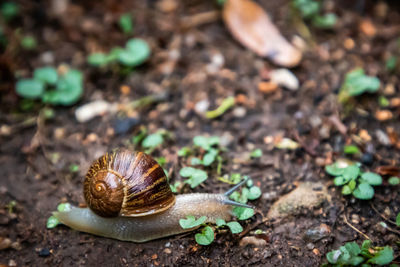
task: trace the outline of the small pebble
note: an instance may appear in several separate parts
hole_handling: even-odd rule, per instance
[[[245,108],[243,107],[236,107],[235,109],[234,107],[233,114],[234,116],[238,118],[242,118],[245,117],[245,116],[247,112]]]
[[[321,239],[330,235],[331,231],[330,227],[329,226],[325,224],[322,224],[317,227],[310,229],[307,230],[304,237],[305,239],[310,241],[315,242]]]
[[[364,164],[369,166],[372,165],[373,161],[374,161],[374,157],[373,154],[369,153],[364,153],[361,158],[361,162]]]
[[[380,121],[384,121],[389,120],[393,118],[393,115],[391,111],[387,110],[377,110],[375,113],[375,118],[379,120]]]
[[[78,121],[82,123],[90,120],[97,116],[102,115],[106,113],[114,110],[114,105],[102,100],[98,100],[98,101],[91,102],[77,108],[75,112],[75,116],[77,120]]]
[[[50,250],[47,248],[42,248],[39,252],[39,256],[42,257],[46,257],[50,255]]]
[[[17,264],[15,260],[11,259],[10,259],[8,263],[8,266],[11,267],[17,266]]]
[[[307,249],[311,250],[314,249],[315,245],[313,243],[309,243],[305,246],[307,246]]]
[[[242,246],[252,245],[257,246],[263,246],[267,245],[267,241],[263,239],[260,239],[254,236],[244,236],[240,241],[239,245]]]
[[[9,249],[7,248],[11,247],[12,241],[8,238],[0,237],[0,251],[2,250]]]
[[[210,105],[209,101],[207,99],[203,99],[205,100],[202,100],[196,103],[194,108],[195,110],[198,114],[202,114],[206,112],[208,109]]]
[[[381,130],[379,129],[378,128],[375,132],[377,138],[379,143],[385,146],[389,146],[391,143],[389,138],[387,134]]]
[[[113,126],[113,127],[115,134],[120,135],[128,133],[128,132],[140,123],[140,119],[133,117],[127,117],[123,118],[119,118],[114,121]]]
[[[277,90],[278,86],[276,83],[272,82],[260,82],[258,85],[258,89],[260,92],[268,94],[271,93],[275,92]]]
[[[270,72],[270,76],[271,82],[275,83],[293,91],[298,90],[299,86],[299,82],[297,78],[292,72],[287,69],[281,68],[283,69],[280,69],[274,70]]]

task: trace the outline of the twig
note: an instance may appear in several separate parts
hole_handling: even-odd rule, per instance
[[[220,15],[220,12],[215,10],[210,10],[212,11],[208,11],[185,17],[181,19],[181,26],[183,29],[187,29],[199,26],[205,24],[213,22],[219,19]]]
[[[348,222],[346,215],[344,213],[344,222],[354,230],[363,236],[365,237],[363,238],[365,238],[372,241],[373,242],[374,242],[370,237],[359,230],[354,226]]]
[[[376,208],[371,202],[370,204],[371,208],[386,221],[394,225],[397,225],[396,222],[393,221],[389,219],[379,212]]]

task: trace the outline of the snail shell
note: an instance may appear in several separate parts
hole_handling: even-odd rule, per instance
[[[175,197],[171,190],[164,172],[160,165],[153,158],[142,152],[134,152],[126,150],[118,150],[118,151],[106,154],[101,157],[92,164],[86,175],[84,183],[84,197],[90,209],[100,216],[105,217],[115,217],[119,216],[136,217],[159,213],[171,207],[175,202]]]

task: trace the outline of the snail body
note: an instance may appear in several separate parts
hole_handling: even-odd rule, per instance
[[[232,206],[249,206],[229,200],[228,196],[243,183],[239,184],[224,194],[214,194],[200,193],[184,194],[175,196],[171,191],[163,170],[153,158],[141,152],[133,152],[126,150],[122,150],[110,154],[106,154],[93,163],[85,177],[84,188],[84,196],[89,208],[72,207],[67,211],[59,211],[52,213],[60,222],[76,230],[119,240],[137,242],[143,242],[194,230],[198,227],[190,229],[184,229],[180,227],[179,220],[191,215],[196,217],[207,216],[207,222],[214,223],[219,218],[226,220],[231,219]]]

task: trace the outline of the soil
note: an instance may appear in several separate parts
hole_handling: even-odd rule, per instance
[[[399,166],[400,155],[397,137],[400,132],[399,107],[391,107],[392,119],[381,121],[374,116],[378,108],[378,94],[390,99],[400,96],[398,69],[391,72],[385,68],[385,61],[392,55],[399,55],[398,38],[400,31],[400,5],[395,1],[329,1],[328,8],[339,16],[338,26],[331,30],[320,30],[306,23],[313,39],[300,65],[292,70],[302,85],[296,92],[280,88],[269,95],[258,91],[258,84],[266,78],[268,71],[278,67],[248,51],[234,40],[220,19],[184,29],[180,25],[181,18],[219,9],[214,1],[168,1],[178,5],[169,11],[157,1],[67,1],[66,9],[58,15],[52,1],[22,1],[17,1],[21,8],[19,16],[2,26],[9,41],[0,58],[1,77],[0,150],[0,238],[7,238],[14,242],[10,248],[0,250],[0,265],[35,266],[69,266],[101,264],[105,266],[318,266],[325,262],[325,254],[348,241],[362,242],[365,237],[351,228],[350,224],[373,240],[376,245],[392,245],[398,258],[399,233],[382,227],[379,223],[387,218],[393,219],[400,210],[399,186],[389,186],[385,175],[383,186],[376,187],[374,200],[362,201],[343,196],[322,167],[343,155],[343,145],[358,142],[363,156],[353,156],[354,160],[363,160],[365,170],[372,170],[383,165]],[[168,130],[172,137],[152,153],[156,157],[163,156],[167,159],[166,168],[171,171],[171,182],[182,180],[178,173],[180,168],[187,165],[187,160],[177,157],[177,151],[184,146],[192,146],[192,137],[199,135],[220,135],[227,143],[222,173],[240,173],[250,175],[263,192],[262,198],[253,202],[259,211],[257,215],[241,223],[250,236],[256,228],[265,231],[266,246],[239,246],[240,236],[223,233],[218,234],[214,243],[208,246],[197,245],[192,234],[174,236],[141,244],[112,240],[74,231],[64,226],[46,230],[46,221],[58,203],[67,201],[75,205],[84,204],[82,193],[82,178],[91,162],[105,152],[117,147],[135,148],[130,140],[144,126],[152,133],[160,129]],[[52,107],[55,113],[54,118],[44,119],[40,112],[44,105],[37,101],[29,110],[23,110],[23,101],[15,93],[15,74],[29,77],[35,68],[47,65],[57,66],[64,62],[85,73],[84,95],[78,104],[70,107]],[[94,51],[108,51],[115,46],[123,46],[131,36],[123,34],[118,26],[118,18],[124,12],[132,12],[134,19],[134,36],[146,39],[152,47],[152,58],[129,74],[117,69],[97,69],[86,64],[86,56]],[[326,185],[331,199],[318,207],[311,207],[282,220],[260,223],[274,202],[294,189],[301,182],[320,182]],[[116,132],[116,127],[127,122],[121,114],[104,114],[85,123],[78,123],[73,112],[82,104],[98,99],[124,104],[148,95],[166,93],[162,101],[132,111],[127,115],[138,119],[127,129]],[[382,83],[379,93],[357,97],[351,112],[345,112],[335,99],[347,71],[362,66],[368,74],[379,77]],[[299,30],[291,19],[290,2],[259,0],[259,4],[268,12],[282,33],[289,39]],[[193,109],[198,101],[205,100],[210,103],[209,109],[215,109],[227,96],[235,96],[238,104],[219,118],[209,121]],[[231,186],[217,179],[215,167],[206,168],[210,178],[195,190],[185,186],[179,193],[202,192],[222,192]],[[277,149],[268,141],[274,136],[284,136],[299,142],[302,146],[295,150]],[[329,234],[316,241],[307,240],[305,233],[323,224],[329,228]],[[23,50],[19,45],[22,34],[36,37],[39,46],[32,51]],[[263,149],[263,157],[248,161],[247,154],[256,148]],[[213,71],[212,59],[223,56],[223,66]],[[371,140],[366,142],[358,138],[362,128],[370,134]],[[368,22],[377,30],[372,35],[360,26]],[[335,118],[347,128],[344,132],[331,118]],[[71,163],[79,166],[79,172],[70,172]]]

